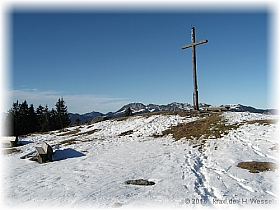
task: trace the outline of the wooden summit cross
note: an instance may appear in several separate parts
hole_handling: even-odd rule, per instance
[[[192,47],[192,56],[193,74],[194,90],[193,97],[194,109],[197,110],[199,110],[198,101],[198,90],[197,83],[196,66],[196,53],[195,49],[196,45],[197,45],[209,42],[207,41],[209,40],[203,40],[196,42],[195,41],[195,28],[193,27],[191,27],[191,33],[192,39],[191,37],[192,43],[181,47],[181,49],[185,49],[191,47]]]

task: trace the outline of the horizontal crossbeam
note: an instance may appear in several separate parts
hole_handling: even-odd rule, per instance
[[[207,40],[201,40],[201,41],[189,44],[181,47],[181,49],[184,49],[194,46],[201,44],[206,43],[209,41]]]

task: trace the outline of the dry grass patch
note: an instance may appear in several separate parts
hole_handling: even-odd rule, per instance
[[[214,113],[209,113],[207,117],[191,122],[187,123],[183,123],[176,126],[172,126],[168,129],[162,132],[163,137],[165,135],[172,134],[175,140],[179,140],[183,138],[190,139],[199,139],[202,137],[205,139],[210,138],[208,137],[215,138],[220,138],[222,134],[226,133],[228,130],[233,128],[235,126],[226,126],[225,124],[226,122],[222,118],[220,114]]]
[[[81,140],[81,142],[91,142],[97,139],[83,139],[85,140]]]
[[[92,141],[92,139],[80,140],[77,139],[77,138],[74,138],[70,139],[64,140],[59,143],[59,145],[71,145],[76,144],[80,142],[87,142]],[[73,136],[86,135],[90,135],[96,132],[102,130],[100,129],[96,129],[92,130],[81,133],[73,135]]]
[[[71,131],[61,134],[56,135],[59,136],[63,136],[70,135],[74,136],[85,135],[90,135],[101,130],[102,129],[98,129],[90,130],[85,132],[79,133],[80,131],[80,129],[76,129]]]
[[[74,139],[70,139],[61,141],[59,144],[60,145],[68,145],[66,146],[70,145],[77,144],[78,141],[75,137]]]
[[[245,122],[249,124],[253,124],[257,123],[263,125],[268,125],[275,124],[279,121],[278,120],[266,119],[264,120],[259,120],[247,121]]]
[[[117,136],[123,136],[132,134],[134,131],[133,130],[130,130],[123,132]]]
[[[249,170],[250,173],[257,173],[265,171],[276,171],[274,170],[278,168],[278,165],[272,162],[262,162],[253,161],[249,162],[242,162],[238,163],[237,167],[241,167],[240,168]]]
[[[81,133],[76,134],[75,136],[82,135],[90,135],[96,132],[101,131],[101,129],[96,129],[92,130]]]
[[[59,134],[56,136],[63,136],[76,134],[81,130],[79,129],[74,129],[76,130],[69,131],[65,133]]]
[[[271,150],[279,152],[279,147],[277,143],[276,145],[275,145],[269,149]]]
[[[2,150],[2,154],[6,154],[4,155],[8,154],[12,154],[19,153],[21,152],[21,150],[14,148],[10,148],[12,149],[6,149]]]

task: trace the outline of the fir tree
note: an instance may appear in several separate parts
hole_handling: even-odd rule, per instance
[[[49,113],[47,104],[45,107],[44,107],[40,105],[39,106],[36,111],[37,118],[38,124],[37,131],[44,132],[49,131],[50,126],[49,125]]]
[[[44,122],[43,112],[44,108],[41,104],[40,104],[36,110],[37,122],[38,122],[37,127],[37,131],[42,131],[42,127],[44,126],[42,126]]]
[[[28,112],[29,110],[27,101],[25,100],[21,105],[20,103],[19,116],[19,133],[22,135],[24,135],[28,133],[28,129],[30,121],[29,123],[28,120]]]
[[[29,122],[28,124],[28,128],[27,133],[32,133],[37,131],[38,129],[38,122],[36,114],[34,108],[34,107],[32,103],[28,109],[28,117],[27,121]]]
[[[13,103],[13,107],[11,111],[12,113],[13,130],[13,135],[14,135],[18,136],[20,133],[20,113],[19,115],[20,111],[20,103],[19,105],[18,101],[15,103]]]
[[[50,130],[54,130],[59,129],[59,127],[57,121],[57,115],[56,111],[52,108],[50,112],[49,113],[49,122],[50,122],[49,124]]]
[[[125,111],[124,115],[125,117],[132,116],[133,115],[132,111],[130,107],[128,107]]]
[[[59,98],[57,103],[56,104],[56,115],[57,119],[56,120],[58,126],[58,130],[59,129],[63,128],[67,126],[71,123],[69,115],[67,110],[67,106],[65,104],[65,100],[64,102],[63,98]]]
[[[13,135],[18,135],[19,131],[19,105],[18,101],[14,103],[13,104],[12,109],[8,110],[8,114],[5,120],[6,130],[6,135],[10,135],[15,136]]]
[[[81,121],[79,117],[77,117],[75,121],[75,123],[78,127],[80,125],[80,121]]]

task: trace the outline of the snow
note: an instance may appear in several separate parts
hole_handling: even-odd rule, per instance
[[[223,117],[227,120],[229,124],[240,123],[246,121],[258,120],[273,119],[277,119],[277,116],[273,115],[269,115],[256,113],[244,112],[225,112],[223,115]]]
[[[258,124],[245,124],[218,139],[207,139],[202,152],[185,140],[174,141],[172,135],[154,138],[153,134],[160,134],[172,125],[194,121],[199,118],[182,117],[178,115],[154,115],[147,117],[135,116],[122,121],[112,120],[105,121],[90,125],[71,127],[64,131],[56,131],[45,134],[33,134],[19,140],[29,144],[18,147],[22,152],[0,156],[4,163],[2,181],[2,204],[8,207],[26,208],[33,207],[77,207],[106,208],[118,207],[123,208],[152,208],[159,207],[168,208],[189,207],[193,208],[210,207],[218,208],[239,207],[275,207],[278,199],[277,181],[279,177],[278,170],[253,174],[236,166],[240,161],[266,161],[278,163],[278,152],[270,149],[278,142],[278,136],[279,124],[264,125]],[[41,141],[45,141],[52,146],[55,152],[53,156],[54,162],[42,164],[21,158],[34,151],[34,147],[40,145]],[[226,112],[221,115],[231,123],[241,122],[258,119],[278,119],[278,116],[240,112]],[[146,186],[124,185],[125,180],[143,179],[155,182],[154,186]],[[75,140],[76,144],[60,144],[67,140]],[[133,131],[126,135],[120,135],[127,131]],[[270,202],[274,204],[265,204]]]

